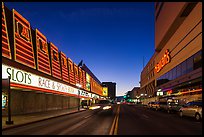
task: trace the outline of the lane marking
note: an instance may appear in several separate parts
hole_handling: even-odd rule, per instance
[[[118,121],[119,117],[120,105],[117,112],[117,116],[116,123],[114,131],[114,135],[117,135],[118,127]]]
[[[111,128],[110,133],[109,131],[109,135],[117,135],[118,124],[118,120],[119,116],[120,104],[117,108],[115,117],[114,118]]]
[[[144,118],[149,118],[149,116],[143,114],[142,116],[146,117]]]

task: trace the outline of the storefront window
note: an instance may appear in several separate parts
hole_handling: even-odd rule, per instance
[[[181,73],[182,75],[186,74],[186,69],[187,69],[186,65],[186,61],[185,61],[181,63]]]
[[[176,75],[176,68],[175,66],[172,70],[172,79],[176,79],[177,78]]]
[[[180,63],[177,67],[177,75],[176,73],[177,77],[180,77],[182,75],[181,68],[182,67]]]
[[[197,52],[194,56],[193,61],[193,70],[197,69],[198,68],[202,67],[202,52],[201,51]]]
[[[191,72],[193,69],[193,56],[191,56],[191,57],[187,59],[187,73]]]
[[[172,80],[172,70],[171,70],[167,73],[169,73],[169,80]]]

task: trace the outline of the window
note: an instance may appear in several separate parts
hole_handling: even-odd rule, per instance
[[[172,70],[171,70],[167,73],[169,73],[169,80],[172,80]]]
[[[185,73],[188,73],[192,71],[193,69],[193,56],[191,56],[191,57],[187,59],[187,72]]]
[[[181,75],[185,75],[186,73],[186,68],[187,70],[186,63],[187,61],[185,59],[185,61],[181,63]]]
[[[177,78],[176,75],[176,68],[175,66],[172,70],[172,80],[176,79]]]
[[[198,68],[202,67],[202,52],[200,51],[196,53],[193,58],[193,70],[197,69]]]
[[[182,67],[181,64],[181,62],[177,67],[177,72],[176,76],[179,77],[182,75],[181,68]]]

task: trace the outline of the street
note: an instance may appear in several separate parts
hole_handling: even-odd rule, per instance
[[[202,122],[197,122],[193,119],[189,118],[181,118],[176,114],[169,114],[165,112],[152,110],[146,108],[141,106],[122,104],[119,105],[115,105],[114,108],[113,114],[107,114],[98,110],[88,110],[81,112],[63,116],[46,120],[32,124],[3,131],[2,132],[3,135],[64,135],[109,135],[113,127],[117,131],[113,134],[122,135],[202,135]],[[119,112],[119,117],[115,119],[115,115]],[[116,123],[116,125],[113,124]]]

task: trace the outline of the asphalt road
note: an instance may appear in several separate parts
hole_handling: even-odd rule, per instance
[[[89,110],[63,116],[50,119],[20,127],[10,129],[2,131],[2,135],[108,135],[112,134],[119,135],[202,135],[202,122],[197,122],[193,119],[189,118],[181,118],[176,114],[169,114],[165,112],[151,110],[144,107],[140,106],[121,104],[114,107],[114,112],[111,114],[104,113],[98,110]]]
[[[59,117],[54,118],[23,126],[10,129],[9,129],[2,131],[2,135],[108,135],[110,131],[112,122],[113,122],[114,114],[104,113],[98,110],[86,110],[88,111],[84,111]]]
[[[180,118],[177,113],[172,114],[168,114],[167,112],[151,110],[141,106],[124,105],[120,105],[120,112],[118,124],[118,130],[117,134],[120,135],[202,135],[202,122],[197,122],[192,118],[186,118],[188,117]]]

